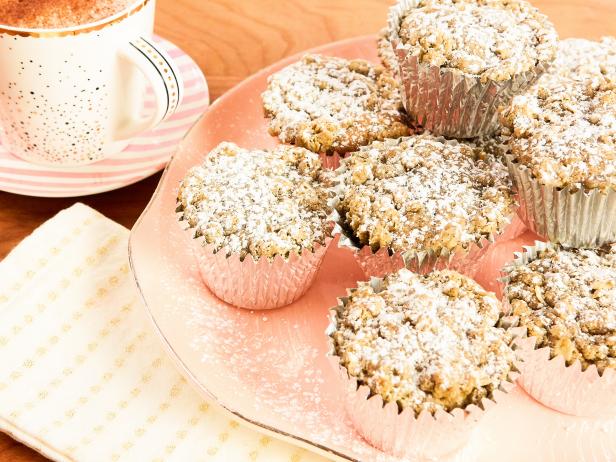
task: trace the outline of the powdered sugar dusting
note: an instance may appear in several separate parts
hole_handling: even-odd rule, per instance
[[[435,412],[440,409],[450,411],[492,397],[492,393],[507,377],[511,370],[515,354],[510,346],[511,338],[505,330],[495,326],[501,314],[501,305],[493,294],[487,292],[472,280],[453,271],[437,271],[424,276],[403,269],[383,279],[381,288],[363,282],[350,296],[348,302],[338,308],[336,329],[332,336],[337,354],[350,375],[369,387],[373,393],[381,395],[385,402],[397,402],[401,409],[412,408],[418,416],[424,410]]]
[[[342,161],[343,167],[340,171],[340,180],[344,188],[339,210],[346,226],[350,228],[361,244],[370,245],[373,249],[388,248],[398,251],[412,251],[416,252],[450,250],[462,247],[503,230],[513,212],[513,200],[509,176],[504,165],[474,145],[448,141],[427,134],[382,142],[376,142]]]
[[[594,41],[583,39],[566,39],[559,42],[558,53],[551,73],[557,73],[562,76],[576,80],[585,80],[589,78],[601,78],[609,73],[613,73],[616,68],[616,38],[612,37],[605,37],[598,41]]]
[[[398,62],[392,45],[389,39],[389,33],[386,27],[379,32],[377,44],[377,49],[378,55],[384,67],[388,69],[395,75],[396,75],[398,67]]]
[[[281,146],[271,151],[247,150],[230,143],[222,143],[207,155],[202,165],[192,168],[182,182],[178,195],[178,209],[182,211],[182,219],[186,221],[197,237],[203,236],[207,244],[212,244],[217,251],[226,247],[228,253],[239,253],[242,258],[248,254],[256,258],[263,257],[288,256],[291,251],[300,254],[303,249],[313,249],[315,243],[324,244],[327,234],[326,219],[331,210],[327,203],[330,194],[326,186],[327,174],[322,169],[318,155],[307,150],[288,146]]]
[[[519,317],[522,325],[528,328],[529,334],[537,338],[537,347],[550,347],[552,357],[561,355],[569,365],[579,359],[584,369],[594,363],[601,372],[606,368],[616,368],[616,245],[608,249],[600,250],[562,250],[548,249],[540,252],[537,258],[525,265],[511,267],[509,274],[510,281],[504,291],[512,309],[512,314]]]
[[[266,114],[271,118],[270,131],[284,142],[296,144],[316,152],[349,152],[372,141],[408,135],[410,130],[406,125],[397,83],[390,73],[363,60],[352,60],[316,55],[306,55],[302,60],[289,66],[270,77],[267,91],[263,95],[263,102]]]
[[[510,144],[512,154],[518,162],[530,168],[532,174],[539,182],[548,186],[563,188],[568,187],[605,190],[616,186],[616,55],[612,47],[616,41],[607,38],[601,44],[578,46],[563,45],[554,72],[543,76],[537,84],[527,93],[514,98],[510,107],[503,111],[501,120],[512,136]]]
[[[509,80],[516,74],[523,73],[535,67],[538,61],[549,62],[555,57],[557,38],[554,26],[529,3],[521,0],[419,0],[417,7],[410,8],[407,15],[401,20],[399,35],[404,44],[410,46],[413,54],[418,55],[421,61],[437,66],[457,69],[468,74],[480,76],[483,82],[490,80],[497,81]]]

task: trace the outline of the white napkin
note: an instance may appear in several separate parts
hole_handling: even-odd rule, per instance
[[[48,221],[22,242],[0,264],[0,429],[56,461],[208,461],[321,462],[326,459],[241,426],[212,404],[208,404],[177,371],[165,352],[146,315],[129,270],[127,255],[128,230],[82,204],[76,204]]]

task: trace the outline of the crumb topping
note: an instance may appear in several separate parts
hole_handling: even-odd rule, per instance
[[[515,75],[531,70],[540,62],[552,62],[556,52],[557,34],[550,21],[528,2],[523,0],[419,0],[417,7],[411,8],[401,22],[398,34],[402,43],[409,46],[413,54],[418,56],[420,61],[436,66],[457,69],[465,73],[481,77],[482,82],[509,80]]]
[[[583,39],[566,39],[559,42],[558,53],[551,73],[557,73],[562,76],[576,80],[581,81],[588,79],[601,78],[606,75],[616,75],[616,38],[612,37],[605,37],[600,41],[594,41]]]
[[[338,209],[346,227],[350,228],[359,242],[376,250],[383,247],[398,251],[439,251],[461,247],[503,230],[513,212],[513,200],[508,172],[503,164],[476,146],[452,141],[426,134],[381,142],[375,142],[342,161],[343,168],[339,169],[339,180],[343,185],[342,197]]]
[[[509,154],[510,150],[509,145],[510,137],[501,126],[494,135],[480,137],[467,141],[497,159],[505,163],[505,156]]]
[[[616,67],[611,69],[604,67],[605,71],[590,77],[577,80],[557,74],[544,75],[528,93],[514,97],[510,106],[501,113],[502,122],[512,136],[510,143],[511,153],[518,162],[529,168],[531,173],[541,184],[561,188],[567,187],[605,190],[616,186]]]
[[[265,112],[270,119],[270,134],[279,136],[282,142],[295,144],[315,152],[342,153],[353,151],[373,141],[399,137],[409,134],[397,84],[391,73],[379,66],[375,66],[363,60],[352,60],[316,55],[306,55],[302,60],[287,67],[269,78],[267,91],[262,95]]]
[[[378,55],[380,59],[383,66],[387,69],[391,71],[394,76],[396,75],[398,67],[398,62],[392,45],[389,39],[389,33],[387,28],[383,28],[379,33],[377,43],[377,47]]]
[[[256,258],[261,257],[287,256],[292,252],[300,253],[305,249],[313,249],[315,243],[324,244],[328,233],[327,220],[332,208],[327,204],[330,195],[327,185],[327,174],[322,168],[318,155],[302,148],[281,146],[271,151],[243,149],[231,143],[224,142],[209,153],[202,164],[191,169],[181,183],[178,196],[178,208],[182,213],[182,217],[195,232],[195,237],[203,236],[206,243],[214,246],[216,252],[226,247],[227,254],[238,253],[242,259],[249,254]]]
[[[440,409],[447,411],[480,403],[483,398],[492,398],[492,394],[507,377],[515,360],[515,354],[510,345],[512,339],[510,333],[496,326],[502,311],[501,306],[494,294],[487,292],[472,280],[454,271],[437,271],[424,276],[403,269],[386,277],[383,281],[381,290],[376,291],[369,283],[361,283],[337,314],[337,330],[332,334],[336,353],[351,377],[356,378],[360,384],[368,386],[373,394],[381,395],[385,402],[396,402],[400,409],[411,408],[418,415],[425,410],[433,413]]]
[[[512,314],[519,317],[521,325],[528,328],[528,333],[537,338],[537,348],[550,347],[552,357],[562,355],[569,366],[578,359],[584,369],[594,363],[601,374],[605,368],[616,368],[616,246],[601,250],[561,250],[551,249],[540,251],[536,259],[527,264],[513,267],[508,274],[510,280],[505,289],[505,295],[512,309]]]

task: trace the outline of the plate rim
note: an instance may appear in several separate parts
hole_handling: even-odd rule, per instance
[[[311,451],[319,455],[329,457],[334,456],[338,461],[351,462],[361,462],[342,453],[302,437],[251,419],[245,416],[240,412],[225,405],[196,378],[172,347],[153,315],[137,277],[137,272],[133,250],[133,240],[137,229],[141,227],[143,221],[150,212],[160,193],[161,187],[169,172],[169,168],[178,152],[177,148],[165,167],[155,190],[149,202],[131,229],[128,242],[128,255],[131,272],[148,315],[172,360],[197,388],[198,392],[212,401],[228,414],[240,419],[243,423],[252,428],[287,442]],[[244,85],[248,82],[259,78],[266,74],[271,73],[272,69],[295,62],[307,53],[317,53],[332,46],[343,45],[361,41],[374,40],[376,47],[377,34],[364,34],[358,36],[326,43],[294,54],[273,63],[252,74],[235,85],[214,101],[196,120],[179,143],[178,147],[183,144],[187,136],[208,112],[222,104]]]

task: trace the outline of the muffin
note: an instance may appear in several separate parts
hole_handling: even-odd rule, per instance
[[[478,420],[486,400],[494,400],[496,391],[510,387],[517,357],[513,347],[513,333],[497,326],[503,312],[501,305],[494,294],[487,292],[471,279],[451,270],[438,271],[422,276],[404,268],[381,279],[373,279],[371,283],[359,283],[332,313],[332,322],[328,330],[331,357],[348,390],[347,410],[358,431],[374,445],[397,456],[429,455],[434,456],[456,449],[465,442],[474,422]],[[426,420],[425,415],[435,416]]]
[[[266,116],[270,118],[269,132],[283,142],[296,145],[324,155],[324,161],[335,167],[340,155],[353,151],[373,141],[403,136],[409,133],[397,83],[389,71],[380,66],[375,66],[363,60],[353,60],[317,55],[306,55],[302,59],[269,77],[267,89],[262,96]]]
[[[515,97],[510,105],[501,113],[502,123],[510,134],[508,164],[521,198],[521,216],[532,230],[553,242],[576,247],[596,247],[616,241],[616,221],[603,219],[616,213],[616,196],[614,192],[616,181],[616,61],[614,51],[607,45],[615,41],[607,38],[604,42],[582,47],[563,46],[554,72],[547,74],[527,93]],[[584,60],[579,57],[590,50],[591,54]]]
[[[404,106],[413,120],[434,134],[458,138],[471,138],[494,133],[498,127],[498,108],[509,103],[512,97],[531,85],[536,78],[546,71],[556,55],[557,34],[552,24],[529,3],[523,0],[401,0],[390,10],[388,34],[399,64]]]
[[[548,72],[538,79],[536,85],[540,85],[557,75],[576,80],[583,80],[604,76],[607,68],[616,68],[616,39],[611,37],[604,37],[600,42],[575,38],[559,40],[557,56]],[[509,129],[501,124],[495,133],[489,136],[478,137],[472,141],[487,151],[504,160],[506,155],[510,153],[509,143],[511,138]],[[387,51],[382,51],[384,56]]]
[[[258,309],[279,307],[290,303],[301,296],[313,281],[330,240],[332,224],[328,218],[331,213],[330,194],[327,183],[328,175],[322,168],[318,155],[302,148],[281,146],[273,150],[247,150],[225,141],[208,154],[202,164],[190,169],[180,185],[177,202],[180,219],[201,243],[196,250],[202,278],[215,295],[227,302],[240,307]]]
[[[340,243],[355,250],[358,261],[368,276],[379,276],[406,267],[418,272],[425,272],[437,267],[452,267],[472,276],[475,264],[488,243],[505,230],[516,209],[506,167],[493,156],[474,145],[424,134],[371,144],[343,160],[337,175],[339,199],[336,204],[339,225],[343,234]]]
[[[521,383],[534,398],[552,408],[574,415],[592,415],[616,412],[616,292],[616,244],[599,249],[565,249],[540,242],[536,247],[530,249],[512,264],[505,268],[506,280],[504,299],[520,326],[526,328],[530,338],[534,339],[534,351],[529,355],[528,368],[524,369]]]

